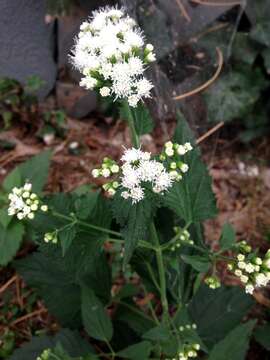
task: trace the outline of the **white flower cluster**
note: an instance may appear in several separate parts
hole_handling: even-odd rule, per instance
[[[94,12],[92,17],[87,21],[82,23],[78,37],[71,58],[72,63],[84,76],[79,84],[87,89],[97,89],[102,97],[113,96],[117,99],[127,99],[130,106],[136,107],[139,101],[144,98],[150,97],[150,92],[153,86],[151,82],[144,77],[144,73],[146,65],[156,60],[153,45],[150,44],[144,45],[144,38],[142,33],[136,24],[136,22],[125,13],[124,9],[120,9],[111,7],[107,7]]]
[[[234,273],[241,281],[245,285],[245,289],[246,293],[252,294],[256,287],[266,286],[270,279],[270,249],[268,251],[263,259],[259,257],[254,254],[251,254],[247,256],[244,254],[238,254],[236,262],[228,264],[228,269]]]
[[[31,192],[32,188],[32,184],[27,183],[21,188],[14,187],[8,197],[10,201],[8,209],[8,215],[12,216],[16,215],[19,220],[21,220],[25,218],[32,219],[34,218],[35,214],[39,209],[43,211],[47,211],[48,209],[47,205],[41,205],[37,195],[35,193]]]
[[[102,176],[106,178],[119,174],[118,181],[114,180],[102,186],[110,195],[114,195],[118,188],[122,188],[121,196],[125,199],[131,199],[133,204],[137,203],[144,199],[146,189],[156,193],[162,194],[172,186],[174,181],[178,181],[182,179],[182,175],[180,175],[181,169],[171,171],[171,164],[166,164],[151,158],[151,153],[142,151],[141,149],[132,148],[130,149],[126,149],[121,159],[123,163],[121,167],[117,163],[109,158],[105,158],[100,169],[92,169],[92,176],[96,178]],[[185,172],[189,169],[186,163],[184,171],[182,166],[182,172]],[[187,151],[191,150],[192,146],[189,146]],[[175,176],[175,172],[177,172],[177,176]],[[169,167],[169,172],[166,168]]]
[[[122,172],[121,182],[120,184],[124,190],[120,195],[125,199],[131,198],[133,205],[144,199],[146,184],[149,184],[151,189],[155,193],[163,193],[171,187],[174,181],[162,163],[151,159],[151,153],[142,151],[139,149],[132,148],[130,149],[126,149],[121,159],[124,162],[121,168]]]

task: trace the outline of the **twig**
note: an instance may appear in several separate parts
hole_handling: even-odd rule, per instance
[[[253,293],[253,296],[258,303],[267,307],[268,308],[270,308],[270,300],[264,296],[261,292],[257,291]]]
[[[0,289],[0,294],[6,290],[15,280],[16,282],[17,276],[18,275],[15,275],[5,283]]]
[[[25,315],[17,319],[10,324],[10,326],[14,326],[23,321],[27,320],[31,318],[39,315],[43,313],[47,312],[47,309],[43,308],[44,309],[37,310],[31,313]]]
[[[210,136],[222,127],[224,126],[224,122],[220,122],[220,123],[216,125],[199,138],[197,139],[196,144],[199,144],[200,143]]]
[[[191,22],[191,19],[184,6],[185,5],[183,5],[181,0],[176,0],[176,2],[181,12],[181,13],[185,19],[189,22]]]
[[[18,276],[16,279],[16,293],[17,301],[20,307],[21,310],[23,307],[23,302],[20,292],[20,280]]]
[[[207,81],[207,82],[195,89],[189,92],[173,97],[174,100],[181,100],[187,97],[193,96],[194,95],[204,90],[208,87],[216,80],[220,73],[222,69],[223,61],[223,55],[220,49],[218,48],[216,48],[216,49],[218,56],[218,67],[216,72],[212,78]]]
[[[229,26],[229,23],[220,23],[197,34],[195,37],[191,38],[190,42],[196,42],[204,36],[208,34],[213,32],[218,31]]]
[[[191,2],[202,5],[209,6],[223,6],[221,7],[227,6],[231,6],[242,5],[242,1],[241,0],[237,1],[219,2],[213,2],[205,0],[190,0],[190,2]]]

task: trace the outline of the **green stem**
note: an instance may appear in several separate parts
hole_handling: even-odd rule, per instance
[[[122,237],[121,233],[108,229],[98,226],[76,219],[76,223],[82,226],[105,233],[110,234],[114,236]],[[72,222],[74,222],[74,217],[61,214],[55,211],[53,211],[52,214],[56,217]]]
[[[134,119],[134,115],[127,101],[124,101],[124,105],[127,115],[127,119],[129,127],[131,134],[133,146],[134,146],[137,148],[139,148],[140,144],[139,138],[136,131],[135,126]]]
[[[169,310],[166,292],[166,277],[163,258],[162,249],[160,246],[159,241],[158,234],[157,234],[154,222],[153,221],[150,225],[150,230],[152,237],[153,240],[156,246],[156,257],[159,275],[160,285],[161,300],[163,312],[163,319],[167,322],[169,319]]]

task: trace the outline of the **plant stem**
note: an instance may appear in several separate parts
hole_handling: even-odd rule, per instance
[[[76,219],[76,223],[82,226],[89,228],[93,230],[96,230],[104,233],[113,235],[118,237],[122,237],[121,233],[108,229],[98,226]],[[52,214],[56,217],[66,220],[71,221],[69,222],[74,222],[74,217],[61,214],[55,211],[53,211]]]
[[[150,225],[150,230],[152,237],[153,240],[156,246],[156,257],[159,275],[160,285],[161,300],[163,312],[163,318],[167,323],[169,319],[169,310],[166,292],[166,277],[163,258],[162,249],[160,246],[159,241],[158,234],[157,234],[154,222],[153,221]]]
[[[133,146],[134,146],[137,148],[139,148],[140,144],[139,138],[136,131],[135,126],[134,120],[134,116],[133,112],[130,107],[127,101],[124,101],[124,105],[127,115],[127,119],[129,127],[131,134]],[[134,111],[136,111],[135,109]]]

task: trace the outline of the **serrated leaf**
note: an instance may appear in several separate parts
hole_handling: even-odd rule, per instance
[[[67,351],[69,355],[74,356],[83,356],[90,353],[94,353],[93,349],[77,332],[73,332],[67,329],[63,329],[58,333],[54,336],[37,336],[33,337],[31,341],[25,344],[20,348],[15,350],[13,354],[9,360],[36,360],[39,355],[46,349],[55,347],[57,343],[61,344],[63,348]]]
[[[233,328],[239,324],[244,316],[254,303],[251,297],[245,294],[243,290],[237,287],[227,288],[222,286],[221,288],[212,291],[206,286],[202,285],[196,293],[189,306],[189,313],[194,322],[197,326],[197,331],[200,337],[206,346],[211,349],[214,345],[225,337]]]
[[[18,222],[10,223],[8,227],[3,227],[0,223],[0,265],[4,266],[8,264],[13,258],[16,254],[19,249],[23,239],[24,232],[24,228],[23,224]]]
[[[76,234],[74,241],[63,258],[60,246],[54,245],[47,245],[41,246],[42,252],[38,252],[25,258],[15,262],[15,267],[28,285],[34,288],[38,294],[43,300],[50,313],[54,315],[63,326],[67,326],[75,329],[81,325],[81,305],[80,282],[84,281],[93,288],[100,298],[104,299],[105,302],[109,301],[111,288],[111,277],[110,270],[105,256],[102,252],[99,242],[93,241],[88,233],[80,232]]]
[[[149,133],[153,130],[154,126],[151,116],[148,109],[146,107],[143,103],[139,103],[137,107],[136,108],[132,108],[126,103],[128,102],[123,102],[120,109],[120,117],[123,119],[128,121],[133,120],[137,135],[140,136]]]
[[[181,257],[184,262],[192,266],[196,271],[201,272],[207,272],[209,269],[211,265],[211,263],[208,258],[202,256],[196,255],[182,255]]]
[[[239,326],[231,331],[224,339],[214,346],[209,356],[209,360],[243,360],[246,358],[246,354],[249,346],[249,340],[256,321],[250,321],[247,323]]]
[[[128,263],[137,245],[139,240],[143,240],[147,237],[147,232],[152,215],[152,205],[150,200],[145,199],[136,204],[132,204],[130,200],[124,200],[119,193],[114,196],[112,207],[113,212],[117,222],[121,226],[125,241],[124,266]]]
[[[260,96],[262,89],[268,85],[261,71],[257,69],[251,72],[249,67],[242,66],[241,69],[237,69],[225,74],[205,92],[204,97],[206,101],[208,110],[208,117],[210,122],[230,121],[237,118],[241,118],[247,116],[252,110]]]
[[[168,207],[172,210],[179,216],[187,222],[198,222],[215,216],[217,212],[214,195],[211,186],[211,179],[208,174],[207,169],[200,158],[200,154],[198,149],[194,149],[184,156],[183,161],[189,165],[189,169],[188,173],[184,175],[183,180],[174,184],[172,188],[164,196],[164,205]],[[178,114],[178,125],[175,133],[174,140],[181,144],[188,142],[194,143],[194,140],[191,131],[183,117]]]
[[[163,325],[161,325],[151,329],[143,335],[143,338],[147,340],[156,341],[166,341],[170,338],[171,334],[169,328]]]
[[[142,342],[132,345],[125,349],[120,351],[117,355],[123,358],[134,360],[139,360],[148,359],[152,349],[152,347],[151,343],[146,341],[142,341]]]
[[[222,229],[222,235],[221,233],[220,243],[221,249],[225,251],[226,250],[230,249],[235,243],[236,241],[236,237],[234,229],[230,224],[225,224]]]
[[[111,340],[113,334],[113,330],[112,323],[108,315],[105,310],[103,305],[100,301],[96,296],[92,289],[83,285],[82,288],[82,309],[81,307],[83,324],[88,335],[98,340],[105,341],[107,342]]]
[[[80,219],[85,219],[90,216],[91,213],[94,209],[98,200],[99,194],[99,192],[90,192],[86,194],[82,194],[75,202],[76,216]]]
[[[64,229],[59,232],[59,237],[61,244],[63,256],[65,255],[67,250],[68,250],[72,243],[72,242],[76,235],[76,229],[74,225],[71,225],[64,228]]]
[[[255,330],[254,335],[255,338],[257,342],[263,346],[266,350],[270,351],[270,325],[268,322],[267,324],[260,326]]]
[[[5,179],[3,184],[4,189],[8,192],[15,186],[19,186],[23,185],[28,180],[33,186],[32,188],[34,192],[40,192],[43,188],[47,180],[50,160],[51,156],[51,151],[45,151],[31,158],[25,162],[16,167]]]

